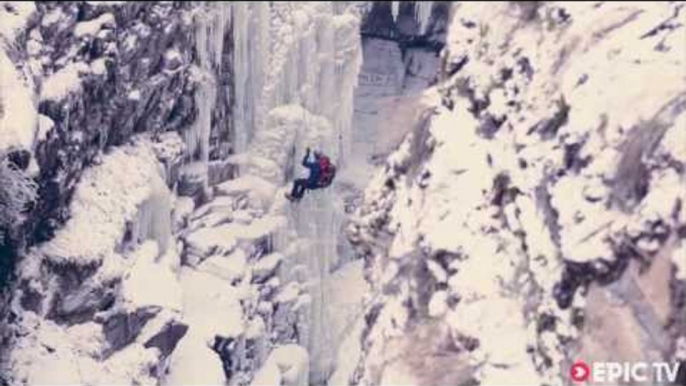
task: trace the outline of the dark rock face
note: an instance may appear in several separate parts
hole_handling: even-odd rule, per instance
[[[49,239],[55,228],[67,218],[66,208],[75,185],[84,169],[92,163],[100,151],[123,144],[134,134],[144,132],[158,134],[167,131],[184,131],[189,129],[199,114],[193,96],[199,83],[193,73],[199,55],[195,50],[195,33],[192,4],[179,2],[159,3],[93,4],[70,2],[46,2],[38,5],[39,23],[26,35],[40,36],[44,43],[34,58],[42,62],[42,75],[35,80],[42,88],[51,75],[80,62],[91,68],[81,74],[81,89],[59,98],[40,98],[39,113],[54,121],[54,127],[38,145],[34,154],[40,168],[39,185],[40,200],[30,215],[23,233],[29,236],[28,245]],[[211,155],[216,157],[227,153],[230,127],[231,90],[230,50],[229,46],[224,49],[222,66],[215,74],[222,85],[216,104]],[[101,20],[110,20],[93,29],[88,26]]]
[[[80,3],[48,3],[38,5],[41,15],[59,15],[58,21],[52,24],[42,23],[38,29],[45,42],[41,56],[50,59],[43,70],[47,75],[58,71],[70,62],[84,62],[91,65],[96,61],[104,60],[104,74],[90,73],[83,78],[81,93],[71,94],[60,100],[42,100],[38,111],[56,123],[44,142],[39,144],[36,150],[36,157],[41,170],[40,181],[40,201],[29,224],[29,233],[35,233],[35,242],[49,238],[56,224],[65,219],[64,209],[81,171],[92,162],[97,153],[109,146],[121,144],[135,132],[147,131],[158,132],[177,129],[190,123],[194,119],[192,99],[181,95],[191,87],[188,70],[192,59],[192,30],[183,20],[187,5],[138,3],[123,5],[94,6]],[[77,23],[92,20],[111,11],[116,23],[109,28],[106,24],[95,35],[73,36]],[[179,65],[173,70],[165,60],[165,53],[176,49],[185,65]]]
[[[104,336],[109,344],[109,348],[106,352],[107,356],[128,345],[135,339],[147,322],[155,316],[161,310],[157,307],[146,307],[137,310],[131,313],[118,313],[107,320],[103,325]],[[158,338],[155,342],[162,346],[162,338]],[[177,342],[169,342],[168,346],[174,347]],[[145,347],[153,346],[149,343],[154,339],[154,338],[147,342]],[[164,335],[166,330],[159,333],[158,335]]]
[[[31,155],[29,151],[23,150],[13,152],[8,155],[8,161],[14,165],[20,170],[25,170],[29,165]]]
[[[174,321],[169,324],[161,331],[147,341],[144,345],[145,348],[155,347],[159,349],[163,358],[168,357],[173,351],[180,340],[181,340],[188,330],[188,326],[184,324]]]
[[[118,282],[104,283],[95,283],[95,281],[88,281],[84,286],[65,293],[60,292],[52,306],[50,317],[61,323],[65,323],[69,324],[82,322],[92,319],[96,312],[107,308],[115,299]]]
[[[5,233],[0,234],[0,289],[4,289],[12,276],[15,266],[17,246],[14,243]]]
[[[220,356],[225,374],[227,379],[231,379],[240,369],[240,362],[241,358],[240,354],[244,353],[245,349],[245,339],[241,338],[239,339],[218,337],[215,337],[215,342],[212,349]]]

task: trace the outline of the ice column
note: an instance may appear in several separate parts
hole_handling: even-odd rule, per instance
[[[194,75],[198,85],[194,97],[195,105],[198,110],[198,116],[191,128],[183,134],[190,161],[199,161],[206,167],[209,159],[211,127],[212,123],[212,112],[215,106],[217,93],[217,83],[214,74],[221,69],[222,55],[224,47],[224,37],[231,20],[231,8],[230,4],[223,2],[204,3],[201,10],[196,16],[195,43],[197,55],[197,67]]]
[[[399,10],[400,2],[398,1],[394,1],[392,2],[391,3],[391,10],[393,19],[396,23],[399,14]]]
[[[140,206],[138,210],[137,217],[133,230],[137,243],[141,244],[146,240],[156,240],[160,256],[165,254],[172,236],[171,213],[171,194],[162,175],[163,171],[160,166],[160,174],[154,174],[151,178],[151,187],[152,191],[150,195]]]
[[[354,91],[357,86],[358,78],[362,63],[362,51],[359,32],[360,28],[360,21],[358,17],[348,14],[334,17],[334,24],[336,28],[335,39],[336,54],[335,59],[335,70],[337,82],[336,88],[341,93],[334,99],[338,101],[335,108],[334,126],[339,135],[339,155],[338,164],[344,167],[351,154],[354,106]]]
[[[415,16],[419,24],[420,31],[419,29],[420,34],[424,34],[428,25],[432,12],[433,6],[434,5],[432,1],[418,1],[414,3],[416,8],[415,11]]]
[[[234,144],[236,153],[242,153],[247,150],[248,144],[252,137],[259,118],[263,116],[265,112],[262,106],[261,92],[264,87],[264,75],[270,52],[270,2],[237,2],[233,4],[232,22],[234,47],[233,64],[235,79],[234,132]]]

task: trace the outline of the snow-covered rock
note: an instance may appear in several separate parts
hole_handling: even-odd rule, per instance
[[[3,112],[0,116],[0,152],[16,149],[33,150],[37,129],[38,118],[32,79],[25,76],[22,71],[10,58],[4,50],[0,48],[0,66],[3,70],[0,74],[0,104]]]
[[[276,271],[284,258],[283,254],[277,252],[261,257],[252,267],[252,277],[254,282],[264,282],[269,279],[276,274]]]
[[[157,244],[153,241],[147,241],[138,248],[129,258],[134,260],[130,273],[122,280],[122,297],[126,303],[125,308],[156,307],[180,312],[182,308],[182,291],[175,273],[170,266],[166,266],[156,263],[159,254]],[[152,287],[150,283],[156,283]]]
[[[101,29],[107,27],[112,28],[116,25],[114,15],[110,13],[104,13],[96,18],[92,20],[85,22],[77,23],[75,27],[73,32],[76,37],[82,37],[88,35],[94,35],[100,31]]]
[[[106,256],[110,255],[124,238],[127,222],[131,222],[146,199],[154,194],[154,180],[161,180],[158,162],[147,141],[143,140],[133,146],[115,149],[103,157],[100,165],[87,171],[84,175],[74,194],[70,209],[71,218],[52,240],[41,247],[41,253],[56,263],[71,263],[79,265],[86,265],[99,262]],[[89,238],[84,238],[83,234],[90,234]],[[166,189],[166,185],[162,182],[162,189]]]
[[[194,101],[190,97],[194,82],[188,75],[192,64],[187,59],[175,74],[151,67],[161,60],[169,47],[176,47],[183,57],[189,57],[195,32],[185,20],[192,11],[191,7],[176,8],[170,3],[126,4],[103,4],[97,7],[87,3],[24,3],[4,4],[0,12],[4,21],[0,33],[0,65],[3,69],[0,81],[0,104],[3,112],[0,119],[0,151],[29,150],[38,178],[45,186],[42,201],[28,215],[24,233],[28,244],[47,239],[54,230],[63,224],[68,216],[64,209],[80,177],[106,147],[124,145],[133,134],[142,132],[183,131],[193,120]],[[134,89],[139,91],[139,98],[136,102],[127,97]],[[117,43],[132,40],[136,42],[130,46]],[[36,228],[41,231],[33,235]]]
[[[197,266],[197,269],[214,275],[220,277],[228,282],[234,282],[243,279],[247,273],[247,261],[245,253],[243,250],[238,250],[226,256],[218,255],[214,255],[207,259]]]
[[[216,186],[215,190],[217,195],[224,195],[228,196],[247,195],[251,202],[258,204],[263,208],[268,208],[271,204],[275,194],[276,188],[273,184],[261,178],[251,175],[246,175],[223,183]]]
[[[174,385],[219,385],[224,384],[226,380],[221,360],[211,348],[207,346],[207,342],[200,339],[183,339],[170,359],[169,372],[163,379],[163,384]]]
[[[304,384],[308,377],[307,373],[308,369],[308,353],[303,347],[296,345],[283,345],[275,348],[270,355],[263,366],[256,374],[251,384],[255,386],[266,385],[275,385],[292,386]]]
[[[76,383],[149,382],[186,331],[181,322],[181,288],[175,271],[179,259],[175,249],[169,242],[171,230],[164,227],[170,223],[171,208],[167,201],[170,194],[162,178],[160,166],[147,138],[139,137],[133,144],[116,149],[102,157],[99,165],[89,168],[77,186],[70,207],[71,218],[50,241],[34,246],[18,266],[19,283],[12,306],[18,322],[10,327],[18,334],[8,355],[3,372],[15,383],[54,382]],[[53,350],[60,350],[60,355],[52,355]]]
[[[677,129],[686,114],[684,83],[684,27],[673,23],[684,11],[679,4],[623,4],[499,3],[495,4],[460,3],[454,7],[437,88],[425,92],[427,113],[415,122],[410,132],[372,180],[347,235],[365,261],[365,276],[374,291],[368,301],[357,383],[448,384],[447,379],[494,384],[512,383],[553,384],[565,382],[570,361],[607,352],[611,339],[637,341],[641,350],[622,352],[636,361],[647,360],[643,353],[660,346],[679,328],[666,329],[656,316],[669,295],[658,282],[680,289],[674,269],[656,269],[654,285],[636,284],[645,297],[639,301],[632,286],[634,265],[663,265],[661,254],[679,255],[669,240],[683,236],[684,169],[676,132],[683,143],[685,131]],[[604,311],[603,301],[592,301],[601,310],[589,309],[584,299],[588,291],[631,299],[621,312],[627,323],[603,333],[611,337],[595,343],[590,329],[584,329],[583,315],[611,326],[613,313]],[[439,355],[452,358],[451,370],[418,363],[416,357],[426,347],[428,364],[440,363]],[[673,306],[668,312],[683,327],[683,310]],[[598,286],[620,280],[626,284],[604,289]],[[419,339],[427,331],[434,331],[433,339]],[[638,334],[650,337],[639,342]]]

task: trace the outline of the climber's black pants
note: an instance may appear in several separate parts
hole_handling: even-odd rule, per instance
[[[297,199],[302,199],[303,196],[307,188],[308,182],[308,180],[304,178],[300,179],[296,179],[294,182],[291,194],[291,197]]]

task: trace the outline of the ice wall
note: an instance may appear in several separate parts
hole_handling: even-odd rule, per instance
[[[327,152],[339,167],[345,167],[347,156],[351,153],[353,100],[361,59],[358,6],[352,5],[336,5],[332,2],[308,3],[290,2],[286,3],[236,3],[233,15],[236,92],[235,120],[237,148],[246,150],[237,160],[242,166],[241,173],[254,174],[280,185],[291,181],[301,171],[300,162],[306,146]],[[284,204],[280,209],[289,219],[289,226],[303,243],[284,263],[284,281],[300,281],[310,289],[310,303],[301,314],[300,343],[310,351],[310,384],[322,384],[333,369],[334,349],[327,331],[324,308],[326,301],[322,288],[337,252],[337,241],[342,213],[334,188],[310,193],[299,205]],[[285,240],[284,234],[274,239]]]
[[[236,84],[235,124],[238,149],[248,149],[249,140],[257,135],[260,130],[265,130],[269,113],[279,105],[298,104],[312,113],[326,118],[340,135],[329,143],[327,151],[340,162],[349,151],[353,90],[356,84],[358,71],[361,64],[361,49],[359,43],[359,19],[353,7],[343,8],[332,3],[236,3],[233,15],[234,41],[234,61]]]

